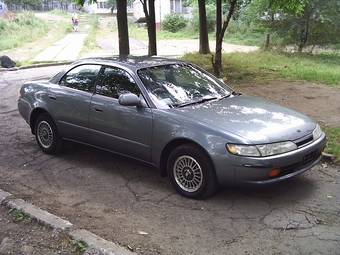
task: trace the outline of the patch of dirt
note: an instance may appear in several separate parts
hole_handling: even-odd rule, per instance
[[[229,84],[235,89],[240,92],[272,101],[299,111],[311,117],[320,123],[319,124],[331,127],[340,127],[340,89],[324,84],[316,84],[308,82],[292,82],[275,80],[264,84],[252,85],[248,86],[234,84],[236,85]]]
[[[77,252],[75,244],[72,244],[72,240],[65,234],[56,232],[47,226],[44,226],[26,216],[21,219],[19,215],[14,211],[11,211],[4,206],[0,206],[0,254],[21,254],[25,255],[38,254],[59,254],[63,255],[75,254],[73,255],[81,254],[79,250]]]

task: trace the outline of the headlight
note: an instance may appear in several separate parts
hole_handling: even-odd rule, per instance
[[[257,146],[260,151],[262,156],[268,156],[280,154],[291,151],[297,149],[297,145],[295,143],[288,141],[284,142],[282,142],[271,144],[257,145]]]
[[[322,131],[320,126],[319,125],[318,123],[317,125],[313,132],[313,139],[314,141],[320,138],[323,132]]]
[[[230,153],[235,155],[250,156],[258,157],[262,155],[260,153],[256,146],[248,145],[247,145],[227,144],[226,147],[227,149]]]
[[[284,142],[282,142],[270,144],[254,145],[247,145],[227,144],[226,147],[227,149],[231,154],[245,156],[251,156],[255,157],[266,156],[270,156],[280,154],[291,151],[297,149],[297,145],[292,142],[288,141]]]

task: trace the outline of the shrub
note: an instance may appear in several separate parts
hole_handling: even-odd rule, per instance
[[[165,16],[163,21],[162,24],[162,28],[167,31],[174,33],[186,27],[187,21],[184,17],[184,16],[179,14],[173,13],[172,13]]]
[[[215,5],[211,4],[207,4],[209,5],[206,5],[206,14],[207,26],[208,32],[212,32],[215,31],[216,17],[216,9]],[[192,10],[192,17],[190,20],[190,30],[193,31],[199,31],[200,24],[199,23],[199,12],[198,7],[194,7]]]

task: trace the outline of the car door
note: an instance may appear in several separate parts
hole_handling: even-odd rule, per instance
[[[54,118],[57,121],[58,129],[62,137],[73,140],[85,143],[89,143],[89,113],[91,98],[93,94],[95,82],[101,66],[99,65],[94,65],[84,64],[86,65],[81,65],[74,68],[65,74],[61,79],[58,85],[51,86],[49,94],[50,105],[50,109]]]
[[[98,78],[98,82],[96,86],[96,92],[92,99],[90,109],[90,135],[91,143],[96,146],[112,151],[146,161],[150,162],[151,156],[152,124],[152,109],[147,107],[125,106],[119,104],[118,99],[120,94],[130,92],[142,97],[140,89],[130,74],[122,69],[113,67],[105,66],[101,71]]]

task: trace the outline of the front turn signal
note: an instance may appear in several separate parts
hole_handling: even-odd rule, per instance
[[[272,177],[274,177],[280,174],[281,170],[281,168],[274,168],[276,169],[272,169],[269,174],[270,179]]]

